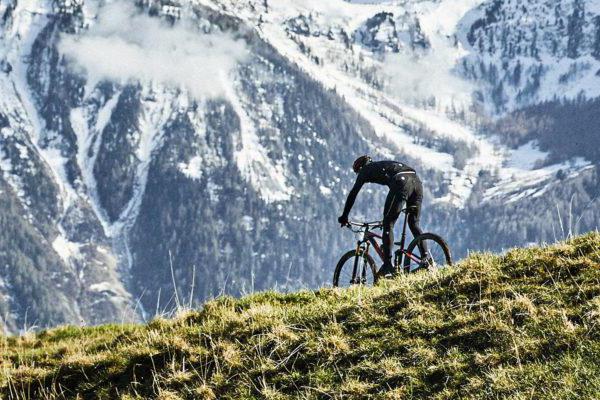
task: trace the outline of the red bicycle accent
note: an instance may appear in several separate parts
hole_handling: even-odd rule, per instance
[[[384,260],[385,257],[383,251],[382,247],[379,244],[375,239],[382,239],[382,236],[367,231],[366,233],[365,233],[369,241],[381,259]]]
[[[416,256],[413,255],[413,254],[406,252],[405,251],[405,256],[410,258],[411,259],[416,262],[420,262],[422,260]]]

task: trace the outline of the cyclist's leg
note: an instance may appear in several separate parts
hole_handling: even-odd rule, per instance
[[[415,238],[423,233],[423,232],[420,226],[420,216],[423,197],[423,188],[420,180],[416,175],[411,181],[411,192],[408,197],[407,203],[407,207],[410,207],[408,215],[408,224],[412,234]],[[419,243],[419,250],[421,255],[427,254],[427,247],[426,243]]]
[[[383,220],[382,248],[384,255],[384,271],[393,271],[392,258],[392,250],[394,241],[393,228],[395,223],[399,216],[404,200],[401,190],[390,190],[386,199]]]

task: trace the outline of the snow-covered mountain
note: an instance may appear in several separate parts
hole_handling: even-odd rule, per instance
[[[598,97],[600,93],[598,82],[600,74],[600,2],[596,1],[502,1],[498,0],[474,9],[463,18],[461,29],[462,37],[474,50],[463,61],[464,74],[470,78],[482,80],[486,83],[483,93],[484,102],[491,111],[508,111],[557,98]]]
[[[143,0],[128,8],[90,0],[11,0],[0,3],[0,203],[0,315],[6,330],[66,323],[95,323],[146,318],[184,302],[198,302],[221,293],[237,294],[267,288],[283,290],[327,284],[336,258],[353,240],[334,223],[353,179],[349,166],[358,153],[404,160],[418,169],[427,186],[424,226],[446,236],[458,257],[471,249],[497,249],[523,242],[549,241],[597,226],[596,199],[599,194],[595,153],[575,147],[565,153],[553,138],[560,133],[590,140],[599,126],[592,118],[583,124],[549,117],[597,109],[600,36],[600,3],[594,0],[520,2],[505,0],[380,1],[252,0]],[[372,187],[361,196],[353,215],[377,219],[385,192]]]

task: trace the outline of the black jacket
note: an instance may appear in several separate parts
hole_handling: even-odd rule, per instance
[[[402,163],[393,161],[380,161],[368,163],[360,170],[355,183],[347,198],[343,214],[344,218],[348,216],[354,204],[356,197],[365,183],[374,183],[387,186],[393,189],[392,185],[396,182],[393,178],[399,173],[404,172],[415,172],[414,169]]]

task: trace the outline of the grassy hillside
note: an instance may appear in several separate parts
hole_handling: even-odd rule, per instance
[[[374,288],[330,289],[286,295],[265,293],[239,299],[223,298],[209,303],[200,311],[183,313],[174,320],[157,319],[145,326],[113,325],[90,328],[64,327],[22,337],[0,339],[0,386],[3,398],[218,399],[408,399],[415,398],[444,399],[455,398],[478,399],[600,398],[600,234],[594,233],[551,247],[514,250],[502,256],[475,254],[456,267],[444,271],[401,277]]]

